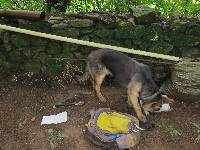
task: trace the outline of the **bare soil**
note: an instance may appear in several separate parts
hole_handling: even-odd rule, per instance
[[[64,88],[48,88],[45,86],[40,86],[17,84],[0,84],[0,150],[51,150],[52,138],[49,133],[50,129],[58,131],[64,135],[66,135],[62,138],[54,141],[55,150],[99,150],[87,140],[84,135],[83,129],[88,120],[88,113],[90,109],[102,107],[108,107],[121,112],[127,112],[126,96],[126,92],[118,87],[114,87],[109,85],[103,87],[103,92],[109,100],[104,104],[100,103],[95,95],[93,90],[88,86],[70,85]],[[144,131],[141,138],[140,147],[141,150],[200,150],[200,143],[197,139],[197,129],[191,123],[196,123],[200,125],[200,104],[198,103],[188,104],[177,100],[172,112],[164,113],[160,113],[150,117],[151,122],[155,123],[157,127],[151,131]],[[80,92],[85,93],[78,98],[85,101],[84,106],[73,106],[54,108],[55,96],[59,94],[72,95]],[[68,122],[55,125],[41,125],[42,116],[56,114],[67,110],[68,114]]]

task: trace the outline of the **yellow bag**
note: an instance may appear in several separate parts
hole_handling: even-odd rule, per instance
[[[128,133],[129,131],[129,125],[131,122],[130,118],[125,115],[121,114],[122,113],[112,112],[104,112],[100,114],[97,121],[97,126],[103,130],[107,131],[113,134]]]
[[[131,115],[123,113],[119,113],[108,108],[100,108],[96,110],[92,110],[91,113],[90,111],[91,117],[89,121],[86,126],[89,140],[97,146],[106,147],[109,149],[113,149],[113,147],[116,147],[120,149],[124,149],[133,147],[138,145],[140,140],[141,128],[139,128],[139,120],[135,117]]]

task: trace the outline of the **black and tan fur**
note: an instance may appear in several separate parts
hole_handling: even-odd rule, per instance
[[[85,80],[90,77],[93,86],[100,101],[105,102],[106,100],[102,94],[100,88],[102,83],[107,75],[112,75],[118,83],[127,89],[128,98],[128,102],[132,105],[136,113],[139,120],[143,122],[147,122],[146,116],[145,116],[141,107],[142,104],[144,111],[152,111],[159,110],[163,102],[161,94],[159,94],[157,85],[155,83],[152,78],[151,71],[148,66],[138,62],[120,52],[115,51],[108,49],[99,49],[101,50],[94,51],[90,53],[87,59],[86,72],[80,80]],[[139,100],[141,100],[141,104],[140,104]]]

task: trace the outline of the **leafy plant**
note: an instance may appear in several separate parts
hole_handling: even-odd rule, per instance
[[[197,136],[196,140],[200,140],[200,125],[196,123],[192,123],[192,125],[196,128]]]
[[[46,6],[45,1],[46,0],[30,0],[32,1],[28,0],[1,0],[0,4],[0,8],[18,9],[27,10],[36,10],[40,11],[45,9]]]
[[[51,128],[49,129],[48,130],[48,140],[50,149],[55,149],[58,145],[59,141],[63,140],[66,136],[67,137],[66,135],[61,132]]]
[[[174,138],[180,136],[181,134],[175,126],[171,125],[160,125],[161,128],[164,128],[165,131],[170,134],[170,136]]]
[[[157,10],[161,12],[161,14],[167,17],[168,17],[172,14],[176,14],[184,16],[189,16],[193,17],[200,18],[200,4],[199,0],[70,0],[70,5],[66,8],[66,12],[83,12],[100,11],[109,12],[124,13],[128,13],[130,7],[140,5],[146,5]],[[41,11],[46,9],[46,0],[1,0],[0,3],[0,8],[20,9],[37,10]],[[57,0],[53,0],[51,1],[55,1]]]

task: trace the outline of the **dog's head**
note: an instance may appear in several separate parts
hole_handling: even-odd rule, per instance
[[[173,104],[174,102],[174,100],[159,92],[155,93],[153,95],[146,97],[142,99],[142,105],[145,112],[156,112],[163,111],[161,110],[165,107],[163,107],[164,105],[162,104],[166,104],[168,105],[165,105],[169,107],[166,109],[170,109],[170,104]],[[168,111],[170,110],[162,110],[164,111]]]

